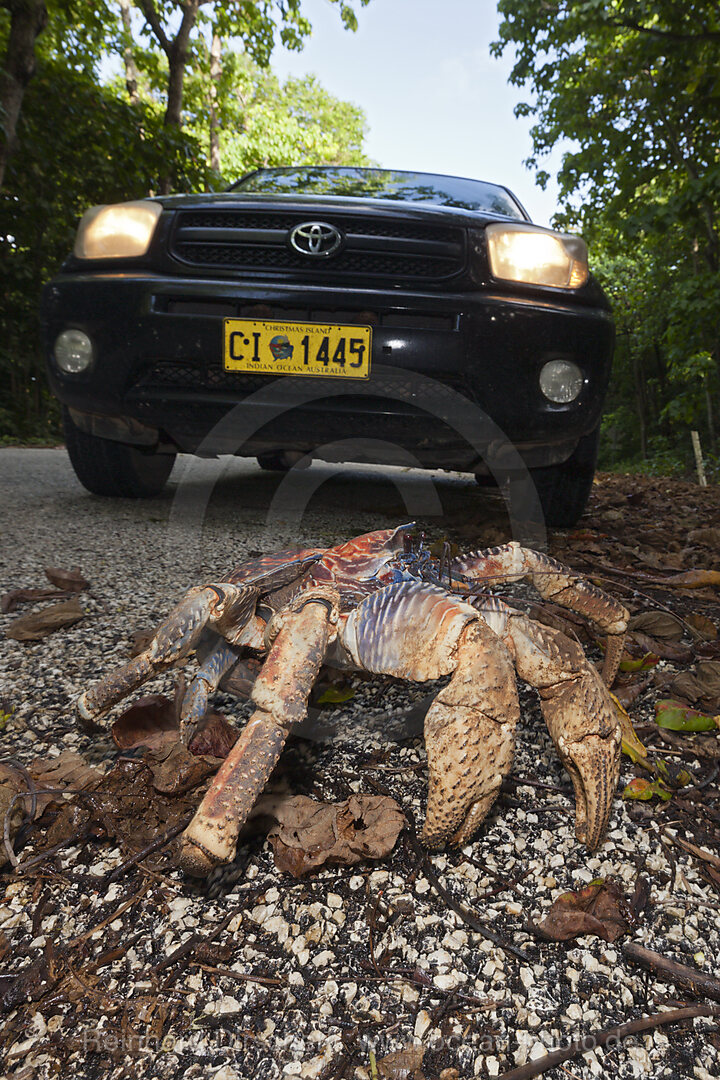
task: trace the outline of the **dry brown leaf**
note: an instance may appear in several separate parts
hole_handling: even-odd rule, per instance
[[[91,823],[95,830],[101,829],[110,837],[117,837],[132,850],[138,850],[186,819],[197,808],[198,798],[195,792],[188,795],[176,791],[171,794],[161,793],[156,789],[154,771],[149,760],[126,759],[121,758],[94,788],[91,810]],[[188,755],[193,762],[204,764],[204,760]]]
[[[627,708],[637,700],[648,688],[652,683],[652,676],[630,678],[627,682],[620,683],[616,683],[613,688],[613,693],[623,707]]]
[[[219,760],[196,756],[178,742],[161,762],[152,765],[154,790],[165,795],[178,795],[189,791],[196,787],[212,773],[217,770]]]
[[[21,641],[40,640],[56,630],[66,626],[70,626],[84,618],[87,615],[76,598],[19,617],[12,622],[6,632],[8,637]]]
[[[130,654],[131,658],[136,656],[145,651],[155,635],[156,630],[144,628],[132,632],[130,636]]]
[[[45,573],[47,577],[53,585],[67,592],[81,592],[89,589],[89,583],[82,575],[78,566],[70,570],[53,567],[45,567]]]
[[[103,771],[92,765],[80,754],[71,750],[66,750],[54,758],[39,758],[30,763],[28,770],[38,788],[53,788],[65,791],[85,790],[103,778]],[[38,795],[38,803],[45,797],[47,803],[55,797],[49,793],[45,795]]]
[[[704,710],[713,713],[720,711],[716,706],[720,700],[720,660],[701,660],[695,666],[694,671],[683,671],[674,678],[671,685],[673,693],[693,703],[700,702]]]
[[[268,835],[273,846],[277,868],[298,877],[327,863],[351,865],[365,859],[382,859],[391,851],[405,822],[404,816],[396,801],[386,796],[354,795],[341,804],[325,804],[304,796],[265,796],[256,805],[251,816],[272,817],[277,823]]]
[[[596,935],[611,943],[630,930],[628,902],[618,885],[610,878],[592,883],[579,891],[563,893],[553,903],[547,916],[537,929],[550,940],[562,941],[585,935]]]
[[[631,617],[628,624],[628,630],[641,632],[654,638],[666,641],[679,642],[683,636],[683,627],[680,621],[668,612],[660,611],[645,611]]]
[[[698,589],[710,586],[715,587],[720,586],[720,571],[705,569],[693,569],[665,578],[651,579],[656,582],[673,588]]]
[[[384,1080],[426,1080],[421,1069],[425,1051],[423,1046],[419,1044],[411,1044],[400,1050],[389,1054],[376,1061],[378,1076]]]
[[[170,750],[179,739],[178,706],[184,691],[184,682],[181,682],[175,701],[161,694],[146,695],[135,702],[118,717],[111,727],[111,734],[117,746],[125,750],[145,746],[159,757]],[[239,734],[219,712],[210,712],[204,717],[189,744],[188,748],[193,755],[224,759],[236,741]]]
[[[170,747],[178,739],[178,725],[174,701],[159,693],[141,697],[121,714],[111,727],[112,738],[118,747],[125,750],[145,746],[153,750],[159,750]]]
[[[194,755],[225,759],[237,740],[238,733],[220,712],[209,712],[204,718],[197,732],[189,743],[189,749]]]
[[[692,613],[685,616],[685,620],[693,629],[699,639],[706,641],[715,641],[718,637],[718,629],[716,624],[708,617],[701,613]]]
[[[630,632],[625,641],[625,648],[628,654],[636,658],[641,658],[649,654],[664,659],[682,663],[689,663],[693,657],[692,649],[686,645],[669,640],[657,639],[639,631]]]
[[[43,600],[59,599],[67,595],[64,591],[47,588],[21,588],[5,593],[0,599],[0,613],[12,613],[21,604]]]
[[[62,793],[85,790],[102,779],[103,773],[74,751],[67,750],[53,759],[37,758],[26,767],[35,790],[35,806],[28,782],[22,771],[7,765],[0,765],[0,824],[5,821],[14,797],[27,793],[24,798],[18,798],[13,807],[9,825],[9,834],[11,844],[24,817],[34,811],[33,820],[37,820],[51,803],[61,801]],[[7,862],[7,853],[4,845],[0,847],[0,866]]]
[[[7,824],[10,842],[12,843],[22,823],[25,814],[24,805],[24,800],[19,797],[28,787],[22,774],[16,770],[6,765],[0,765],[0,821]],[[8,854],[4,845],[0,840],[0,867],[8,861]]]
[[[707,527],[705,528],[698,528],[691,531],[687,538],[689,542],[698,543],[716,550],[720,552],[720,528],[716,527]]]

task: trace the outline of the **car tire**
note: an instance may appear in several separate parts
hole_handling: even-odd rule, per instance
[[[70,460],[78,480],[90,492],[99,496],[134,498],[149,498],[160,494],[169,478],[176,457],[175,453],[158,453],[144,450],[119,442],[98,437],[82,431],[73,421],[67,408],[63,406],[63,422],[66,446]]]
[[[598,455],[600,431],[599,425],[594,431],[580,439],[577,447],[569,459],[563,464],[529,470],[536,489],[547,526],[555,528],[572,528],[580,518],[585,508],[591,491]]]
[[[274,471],[285,472],[289,471],[290,466],[285,461],[283,451],[277,451],[273,452],[267,452],[257,455],[257,462],[261,469],[268,471]]]

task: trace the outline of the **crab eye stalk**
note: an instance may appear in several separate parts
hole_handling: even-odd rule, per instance
[[[147,253],[159,218],[162,212],[162,205],[149,200],[139,200],[120,204],[96,206],[86,211],[79,224],[74,247],[75,257],[82,259],[100,259],[137,257]]]
[[[577,289],[586,283],[588,276],[587,246],[580,237],[558,233],[536,227],[516,224],[494,223],[487,227],[486,231],[490,269],[495,278],[522,283],[569,289]]]

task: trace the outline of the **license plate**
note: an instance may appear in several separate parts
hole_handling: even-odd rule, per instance
[[[370,378],[371,327],[258,320],[226,319],[224,323],[224,370],[283,375],[329,376],[356,379]]]

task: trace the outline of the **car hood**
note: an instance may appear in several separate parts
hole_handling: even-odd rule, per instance
[[[211,209],[249,209],[276,212],[280,210],[307,212],[309,216],[328,215],[346,212],[357,214],[365,213],[430,223],[467,225],[478,227],[493,221],[522,221],[520,219],[487,211],[474,211],[463,208],[424,203],[415,203],[402,200],[338,196],[269,194],[244,194],[231,192],[162,196],[156,199],[168,210]]]

